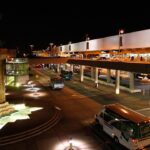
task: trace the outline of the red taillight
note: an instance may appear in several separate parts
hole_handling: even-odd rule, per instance
[[[138,141],[137,139],[132,139],[132,143],[136,144]]]

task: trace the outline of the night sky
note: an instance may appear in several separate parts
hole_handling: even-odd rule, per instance
[[[28,2],[25,3],[21,1],[19,3],[9,2],[0,5],[0,47],[14,48],[18,47],[21,48],[29,46],[30,44],[34,44],[36,49],[43,49],[47,47],[50,42],[57,44],[55,45],[66,44],[70,41],[73,43],[76,42],[84,41],[87,33],[91,39],[93,39],[118,34],[118,29],[123,28],[126,33],[150,28],[150,13],[148,4],[141,5],[129,4],[125,5],[123,1],[120,1],[120,7],[113,3],[109,2],[105,4],[100,2],[95,3],[94,1],[81,3],[81,1],[77,2],[70,1],[65,4],[56,1],[52,4],[50,0],[49,3],[45,3],[42,1],[34,3]]]

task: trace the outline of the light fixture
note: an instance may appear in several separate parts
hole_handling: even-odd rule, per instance
[[[122,30],[121,28],[119,31],[119,34],[123,34],[124,32],[123,28]]]
[[[73,147],[72,137],[71,139],[70,137],[69,142],[69,149],[67,150],[74,150]]]

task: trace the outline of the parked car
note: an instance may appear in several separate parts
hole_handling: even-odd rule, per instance
[[[60,77],[54,77],[56,78],[52,78],[51,81],[50,85],[53,90],[56,89],[63,89],[64,87],[64,80]]]
[[[63,79],[67,80],[71,80],[72,78],[72,71],[68,71],[62,70],[60,75]]]

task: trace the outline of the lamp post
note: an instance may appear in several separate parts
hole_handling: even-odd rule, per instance
[[[71,45],[71,40],[69,43],[69,52],[68,53],[70,57],[71,55],[70,56],[71,53],[71,48],[72,50]]]
[[[49,56],[52,55],[52,49],[53,43],[49,43],[50,48],[49,49]]]
[[[62,56],[62,44],[60,44],[59,49],[59,55]]]
[[[121,29],[119,31],[119,56],[121,51],[121,46],[123,46],[123,38],[122,40],[124,31],[125,30]]]
[[[53,56],[57,56],[57,46],[55,45],[54,44],[52,50],[53,52]]]
[[[67,150],[75,150],[73,148],[72,139],[71,137],[69,140],[69,149]]]
[[[86,60],[87,58],[87,51],[89,48],[89,41],[90,39],[87,33],[86,36]]]
[[[69,43],[69,51],[71,51],[71,40]]]
[[[52,50],[53,43],[50,43],[50,49]]]
[[[31,53],[31,57],[33,55],[33,51],[34,45],[32,44],[28,46],[30,46]]]
[[[33,50],[34,45],[32,43],[30,46],[31,50]]]

